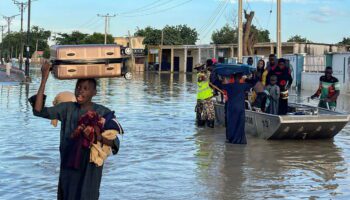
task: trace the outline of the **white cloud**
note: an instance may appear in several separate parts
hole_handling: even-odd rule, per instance
[[[341,16],[345,16],[348,14],[346,13],[338,10],[330,6],[321,6],[316,9],[312,10],[309,14],[309,18],[314,21],[320,23],[324,23],[334,21],[334,18]]]

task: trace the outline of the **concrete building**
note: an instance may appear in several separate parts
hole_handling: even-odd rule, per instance
[[[114,40],[115,43],[124,47],[128,47],[129,48],[133,51],[133,55],[129,61],[126,64],[131,71],[141,72],[145,70],[145,63],[146,59],[145,52],[145,46],[143,43],[144,37],[131,37],[131,39],[128,37],[115,37]]]
[[[238,51],[237,44],[222,44],[216,45],[212,44],[210,45],[177,45],[149,46],[148,62],[152,69],[160,71],[179,72],[192,72],[194,67],[198,63],[205,63],[206,59],[215,58],[220,62],[223,63],[230,59],[237,57]],[[295,54],[318,55],[322,55],[334,52],[346,52],[347,50],[346,46],[335,45],[331,44],[287,42],[282,44],[282,50],[283,54]],[[254,54],[259,56],[266,57],[270,54],[276,53],[276,43],[257,43],[254,48]]]

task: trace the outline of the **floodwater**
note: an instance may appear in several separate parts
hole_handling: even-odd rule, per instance
[[[101,199],[139,200],[144,199],[160,200],[167,199],[253,199],[350,199],[350,126],[346,128],[332,140],[298,141],[269,141],[248,137],[248,145],[225,144],[225,128],[205,129],[195,127],[195,111],[196,89],[195,76],[179,74],[134,74],[134,79],[129,81],[122,79],[103,79],[99,81],[98,94],[94,100],[115,110],[126,132],[121,139],[121,148],[118,155],[110,157],[105,165],[101,188]],[[48,120],[33,117],[30,106],[26,100],[29,96],[35,94],[40,82],[38,71],[33,71],[33,82],[29,85],[0,85],[0,199],[55,199],[59,168],[59,128],[53,128]],[[47,85],[47,105],[50,105],[57,92],[74,90],[75,81],[57,81],[51,77]],[[349,97],[341,96],[338,109],[350,112]]]

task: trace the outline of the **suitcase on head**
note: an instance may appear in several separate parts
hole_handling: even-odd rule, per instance
[[[125,58],[121,54],[121,47],[117,45],[57,45],[51,47],[51,55],[50,59],[53,65],[53,73],[56,78],[61,79],[68,79],[91,78],[98,78],[117,77],[122,76],[122,69]]]

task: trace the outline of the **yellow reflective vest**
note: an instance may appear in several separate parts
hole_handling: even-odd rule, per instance
[[[197,100],[204,100],[209,98],[213,96],[213,93],[211,87],[209,85],[209,81],[205,80],[206,81],[198,81],[198,80],[197,78],[198,91],[197,96]],[[199,74],[198,77],[200,76]]]

